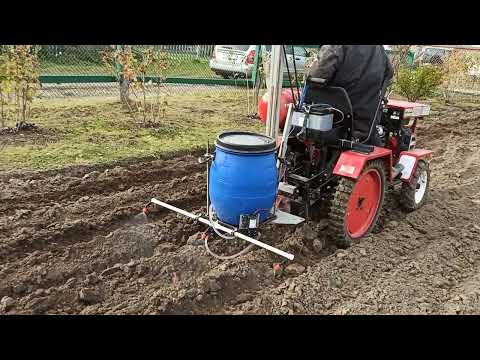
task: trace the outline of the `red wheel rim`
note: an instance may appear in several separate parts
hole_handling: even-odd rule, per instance
[[[354,187],[347,206],[346,218],[345,219],[346,229],[350,237],[355,238],[360,238],[368,231],[376,215],[379,205],[382,193],[382,181],[379,172],[375,169],[371,169],[361,175]]]

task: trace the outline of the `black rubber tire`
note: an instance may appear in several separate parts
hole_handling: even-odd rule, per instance
[[[423,160],[420,160],[414,173],[410,183],[404,182],[402,184],[400,195],[400,203],[403,209],[408,212],[411,212],[416,210],[423,206],[423,205],[427,199],[429,193],[430,179],[430,174],[429,163]],[[415,194],[417,186],[420,176],[423,171],[427,171],[427,183],[424,195],[420,202],[416,204],[415,198]]]
[[[347,248],[351,246],[353,241],[357,241],[369,234],[375,226],[381,211],[384,202],[386,186],[385,163],[381,160],[373,160],[364,167],[362,174],[371,169],[374,168],[379,172],[382,184],[380,202],[377,211],[373,220],[366,232],[362,236],[361,238],[352,238],[348,233],[345,227],[345,217],[348,203],[356,182],[356,180],[341,177],[333,199],[329,217],[329,228],[333,239],[338,248]]]

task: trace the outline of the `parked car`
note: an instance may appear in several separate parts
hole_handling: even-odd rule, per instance
[[[256,45],[217,45],[214,49],[209,64],[211,70],[217,74],[225,78],[251,78],[253,71],[256,53]],[[295,46],[293,52],[291,46],[286,46],[288,65],[291,75],[294,71],[293,62],[295,57],[295,65],[298,72],[304,72],[305,61],[309,53],[307,49],[303,47]],[[271,45],[262,45],[261,51],[267,53],[271,52]],[[284,77],[288,78],[286,65],[284,68]]]
[[[225,78],[238,77],[250,77],[253,69],[255,57],[255,45],[216,45],[214,49],[209,63],[210,69],[219,75]]]
[[[435,65],[443,65],[445,59],[451,52],[457,50],[452,48],[438,47],[427,47],[429,46],[423,48],[418,60],[421,63],[429,63]],[[476,81],[480,76],[480,65],[474,64],[469,67],[468,71],[468,75]]]
[[[286,65],[283,68],[283,73],[284,79],[288,79],[288,71],[290,71],[290,75],[293,79],[294,73],[294,58],[295,60],[295,66],[298,74],[302,74],[305,69],[305,63],[307,58],[310,54],[307,48],[299,46],[293,46],[293,52],[292,50],[292,46],[286,44],[286,50],[288,65],[288,70]],[[262,52],[271,53],[271,45],[263,45],[262,48]]]
[[[419,62],[422,63],[429,63],[435,65],[442,65],[447,55],[453,50],[449,48],[431,47],[424,47],[421,51],[420,55],[419,56]]]
[[[480,65],[478,64],[474,64],[469,70],[468,72],[471,77],[476,81],[480,78]]]

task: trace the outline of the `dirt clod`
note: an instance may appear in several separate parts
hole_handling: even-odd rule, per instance
[[[59,271],[54,269],[48,272],[47,271],[46,279],[50,281],[57,282],[58,282],[62,281],[64,277],[62,273]]]
[[[288,265],[285,269],[285,273],[288,275],[297,276],[303,273],[306,269],[303,265],[295,263]]]
[[[122,269],[121,264],[117,264],[112,267],[106,269],[101,272],[100,276],[102,277],[106,277],[113,274]]]
[[[313,248],[316,253],[320,253],[324,247],[324,242],[318,239],[314,239],[312,245]]]
[[[79,293],[79,298],[80,302],[91,305],[97,303],[101,301],[101,298],[99,294],[96,290],[88,288],[82,288]]]
[[[143,276],[144,275],[149,271],[149,267],[145,265],[141,264],[139,264],[136,268],[136,272],[139,276]]]
[[[199,246],[203,245],[204,241],[201,238],[201,233],[199,232],[194,234],[189,237],[186,243],[189,245],[195,246]]]
[[[39,297],[38,297],[33,300],[30,304],[30,308],[32,309],[32,313],[35,314],[40,315],[38,314],[43,314],[49,310],[53,307],[54,307],[54,302],[53,298],[46,296],[41,295],[43,296]]]
[[[66,281],[65,285],[68,287],[72,286],[76,281],[76,279],[74,278],[70,278]]]
[[[13,308],[15,304],[15,300],[13,298],[6,296],[5,296],[1,299],[0,304],[0,310],[3,312],[7,312],[12,308]]]
[[[85,279],[85,284],[88,286],[97,284],[100,280],[96,272],[95,272],[88,274]],[[73,284],[75,281],[74,277],[73,279],[69,279],[69,281],[67,281],[67,285]]]
[[[22,295],[27,289],[27,287],[22,283],[19,284],[14,286],[12,290],[13,290],[14,294],[18,295]]]
[[[317,232],[313,230],[310,226],[306,225],[305,225],[303,229],[304,238],[308,241],[312,241],[317,238]]]

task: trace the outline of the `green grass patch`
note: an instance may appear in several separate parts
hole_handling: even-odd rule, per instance
[[[196,95],[176,95],[168,98],[169,105],[165,118],[160,120],[155,128],[142,128],[132,120],[126,109],[114,99],[94,100],[90,99],[40,100],[34,103],[32,119],[41,129],[54,130],[59,136],[53,141],[44,141],[41,134],[30,134],[28,140],[20,143],[9,143],[0,150],[0,170],[17,169],[53,169],[73,165],[87,165],[105,163],[131,158],[157,156],[173,152],[203,147],[208,139],[212,144],[218,133],[228,129],[243,129],[260,132],[264,132],[260,120],[250,120],[245,117],[245,98],[240,96]]]

